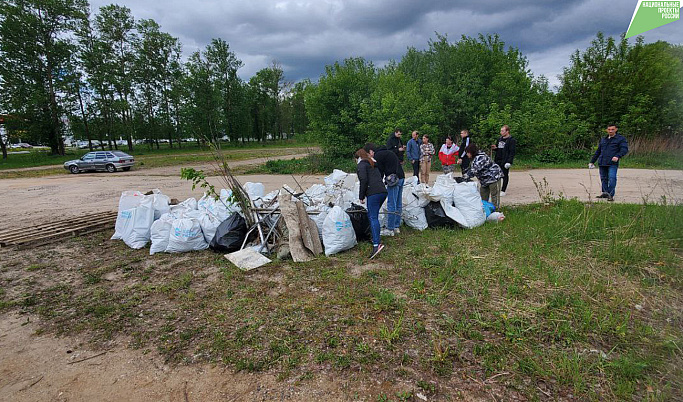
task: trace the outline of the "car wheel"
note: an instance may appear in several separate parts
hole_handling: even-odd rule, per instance
[[[124,171],[130,171],[131,167],[125,167],[121,169]]]
[[[106,171],[110,173],[116,172],[116,168],[113,164],[109,164],[107,165],[106,166]]]
[[[73,165],[69,167],[69,169],[72,174],[75,174],[79,173],[79,168],[75,165]]]

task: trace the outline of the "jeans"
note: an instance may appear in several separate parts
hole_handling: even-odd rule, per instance
[[[387,225],[387,229],[391,230],[399,228],[401,222],[402,204],[402,195],[404,184],[404,179],[399,179],[398,184],[394,186],[387,187],[388,194],[387,197],[387,207],[389,215]]]
[[[387,193],[377,193],[379,194],[374,194],[367,197],[367,211],[370,224],[372,239],[373,246],[376,246],[380,244],[380,234],[379,211],[387,196]]]
[[[498,212],[500,205],[500,188],[501,180],[497,181],[486,186],[480,186],[480,195],[482,200],[486,201],[490,201],[495,207]]]
[[[420,181],[419,175],[420,169],[420,161],[418,160],[414,160],[414,162],[412,162],[413,171],[413,175],[417,177],[418,177],[418,184]]]
[[[608,194],[614,198],[617,181],[617,173],[618,165],[609,165],[607,166],[599,166],[599,170],[602,187],[602,192]]]

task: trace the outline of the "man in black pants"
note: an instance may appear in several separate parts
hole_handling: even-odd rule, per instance
[[[497,145],[492,145],[491,148],[496,151],[494,160],[501,168],[504,174],[502,187],[500,195],[504,197],[509,181],[509,170],[513,162],[516,150],[516,140],[510,136],[509,125],[503,125],[500,132],[501,136],[498,140]]]

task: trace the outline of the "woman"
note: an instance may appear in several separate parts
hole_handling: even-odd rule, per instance
[[[455,169],[459,148],[458,146],[454,144],[451,136],[448,136],[440,149],[439,154],[439,159],[442,164],[444,174],[452,173]]]
[[[357,166],[357,174],[360,182],[359,193],[359,201],[364,204],[367,197],[367,210],[371,229],[373,248],[370,259],[374,258],[385,246],[381,243],[380,234],[379,211],[387,196],[387,190],[383,182],[383,176],[380,170],[376,165],[376,160],[365,149],[361,148],[355,154],[358,159]]]
[[[503,176],[501,168],[474,144],[470,144],[465,151],[466,155],[471,159],[470,169],[463,174],[463,179],[467,180],[476,176],[480,184],[480,195],[483,201],[489,201],[489,196],[497,211],[500,207],[500,181]]]
[[[425,183],[423,184],[429,185],[429,180],[432,158],[435,153],[434,145],[429,142],[429,136],[425,134],[422,138],[422,144],[420,147],[420,183]]]

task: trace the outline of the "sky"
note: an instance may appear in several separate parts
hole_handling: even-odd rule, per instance
[[[255,0],[119,0],[115,3],[129,7],[136,19],[154,19],[164,31],[180,39],[185,56],[206,46],[212,38],[222,38],[228,42],[231,49],[244,64],[239,71],[240,77],[247,80],[259,70],[276,62],[280,64],[288,81],[296,82],[306,78],[316,81],[324,71],[325,66],[349,57],[362,57],[382,67],[390,60],[399,60],[410,46],[424,50],[437,34],[446,35],[450,41],[457,41],[462,35],[473,36],[497,33],[506,44],[520,49],[529,61],[529,68],[535,76],[545,75],[552,87],[560,84],[558,78],[573,52],[586,49],[599,30],[614,38],[626,31],[638,0],[484,0],[474,1],[453,0],[283,0],[277,1]],[[642,34],[647,43],[662,40],[683,45],[683,21],[680,20]],[[101,6],[113,3],[105,0],[89,0],[94,15]]]

